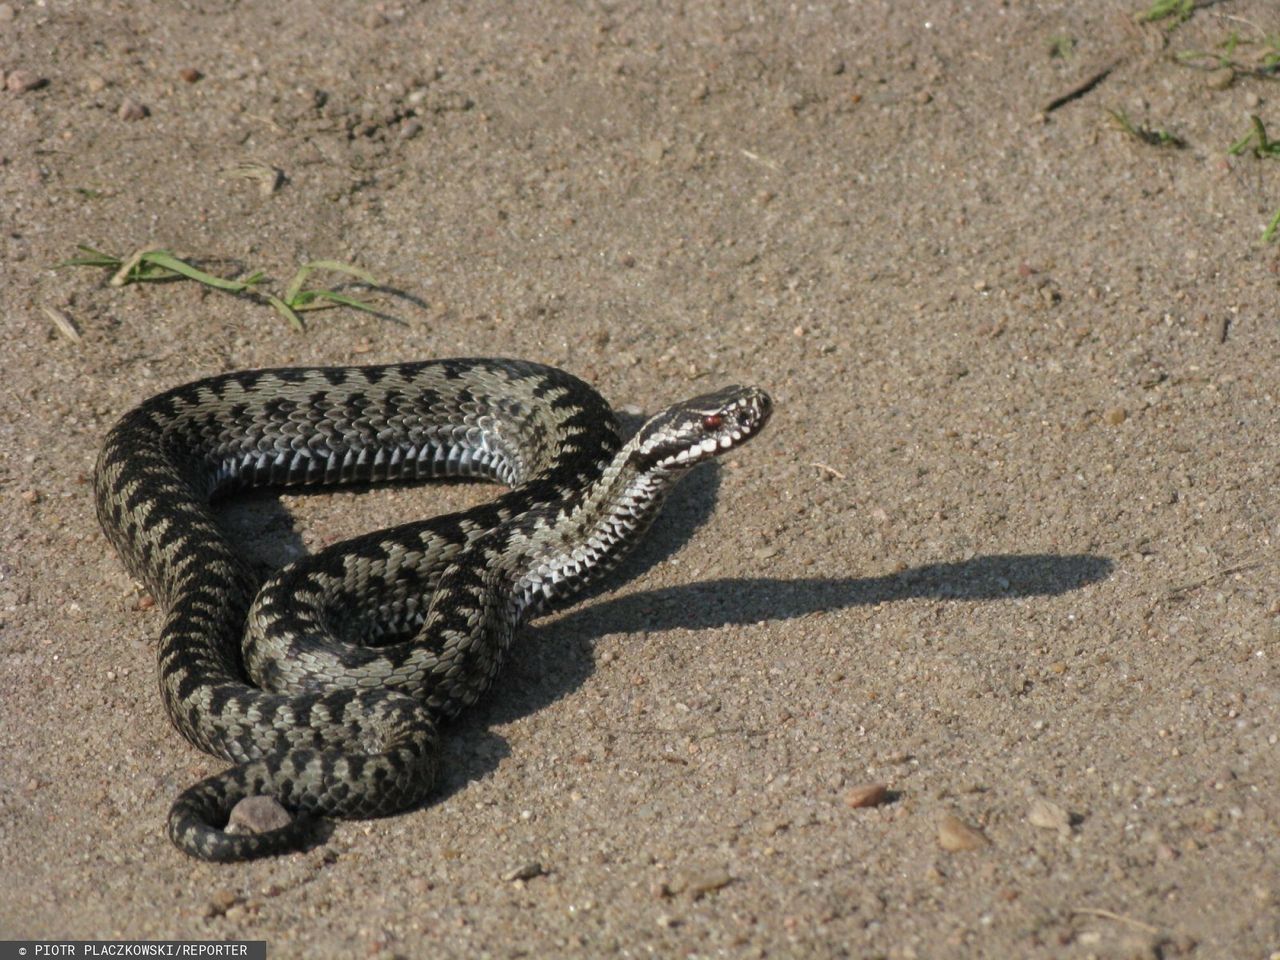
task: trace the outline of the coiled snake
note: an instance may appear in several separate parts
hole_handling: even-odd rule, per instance
[[[148,400],[123,417],[107,435],[94,473],[97,510],[103,529],[126,563],[166,611],[158,652],[161,691],[169,717],[189,742],[236,765],[183,791],[169,812],[169,836],[182,851],[210,861],[241,860],[295,849],[304,842],[307,816],[373,817],[415,806],[427,797],[437,776],[438,721],[455,715],[489,687],[521,622],[576,593],[611,568],[647,527],[672,484],[688,469],[756,435],[771,414],[771,398],[758,388],[731,387],[678,404],[650,419],[624,447],[611,408],[591,387],[563,371],[529,362],[493,359],[454,359],[369,367],[291,368],[231,373],[180,386]],[[368,534],[288,565],[261,587],[217,523],[209,502],[237,489],[443,477],[478,476],[505,483],[510,491],[472,510]],[[273,797],[297,815],[289,825],[256,834],[230,834],[222,828],[234,803],[259,795]]]

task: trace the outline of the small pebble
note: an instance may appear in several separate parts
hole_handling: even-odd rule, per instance
[[[120,119],[131,122],[141,120],[145,118],[149,115],[149,111],[147,107],[131,97],[125,97],[122,101],[117,111],[117,115]]]
[[[24,93],[41,87],[48,83],[46,79],[27,70],[19,69],[8,73],[5,79],[5,88],[11,92]]]
[[[179,77],[185,82],[191,84],[195,83],[202,79],[203,75],[199,70],[192,67],[187,67],[179,70]]]
[[[292,823],[292,818],[286,809],[272,797],[258,795],[248,797],[238,802],[231,811],[226,829],[228,834],[259,834],[288,826]]]
[[[240,901],[239,896],[229,889],[222,889],[213,894],[205,908],[205,919],[210,919],[222,916]]]
[[[757,560],[767,560],[777,556],[780,550],[775,546],[767,546],[759,548],[754,551],[754,558]]]
[[[693,899],[699,899],[709,893],[720,889],[730,884],[734,880],[726,869],[719,868],[703,872],[689,875],[683,884],[683,890]]]
[[[1158,935],[1133,933],[1128,935],[1121,940],[1115,955],[1124,960],[1161,960],[1163,941]]]
[[[878,806],[884,802],[888,793],[888,788],[886,783],[875,782],[871,783],[860,784],[850,788],[844,793],[844,802],[847,807],[855,809]]]
[[[786,819],[777,819],[766,821],[761,827],[761,833],[763,836],[770,837],[783,832],[789,829],[791,825],[790,821]]]
[[[1067,811],[1060,806],[1042,798],[1036,798],[1032,802],[1028,811],[1027,818],[1030,824],[1039,828],[1056,830],[1062,834],[1070,833],[1070,817]]]
[[[542,864],[537,861],[531,861],[522,865],[507,871],[500,877],[504,882],[525,881],[544,875],[545,871]]]
[[[989,839],[980,831],[951,814],[945,814],[938,820],[938,842],[944,850],[955,852],[979,849],[990,844]]]
[[[107,81],[99,75],[95,74],[91,74],[83,80],[85,91],[94,95],[102,92],[107,87]]]
[[[21,497],[23,501],[29,505],[36,505],[40,500],[40,495],[38,491],[34,489],[29,489],[22,492]]]
[[[1235,79],[1235,71],[1230,67],[1225,67],[1210,72],[1205,77],[1205,86],[1211,90],[1225,90],[1232,86]]]
[[[408,140],[413,138],[422,132],[423,128],[422,124],[416,120],[411,119],[401,124],[398,134],[400,140]]]
[[[1104,412],[1103,418],[1106,423],[1113,426],[1122,424],[1127,418],[1127,411],[1121,407],[1113,407]]]

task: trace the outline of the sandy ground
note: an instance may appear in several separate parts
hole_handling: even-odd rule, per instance
[[[1257,115],[1280,134],[1280,86],[1266,77],[1196,70],[1176,55],[1243,38],[1231,57],[1255,63],[1280,22],[1273,2],[1217,2],[1177,27],[1135,24],[1136,2],[864,2],[841,4],[384,4],[10,0],[0,5],[0,110],[4,347],[0,413],[0,751],[0,937],[266,938],[273,956],[1274,957],[1280,949],[1280,618],[1277,249],[1259,236],[1280,203],[1280,162],[1226,151]],[[160,622],[96,528],[88,482],[103,431],[131,405],[171,384],[235,368],[482,354],[529,357],[570,368],[633,415],[728,381],[760,383],[778,400],[767,435],[687,483],[613,589],[532,626],[488,700],[448,730],[445,783],[428,807],[378,822],[341,822],[308,853],[225,868],[188,861],[162,835],[167,806],[182,787],[219,768],[168,727],[154,683],[153,644]],[[225,274],[263,268],[282,283],[304,259],[334,257],[360,264],[387,284],[378,318],[343,310],[314,314],[300,336],[267,307],[186,282],[110,289],[105,270],[55,268],[81,242],[119,253],[159,243]],[[361,531],[488,497],[482,486],[257,498],[226,513],[252,550],[274,562]],[[1108,109],[1186,142],[1163,147],[1117,131]],[[248,162],[284,171],[277,191],[235,174]],[[864,783],[887,784],[887,803],[853,807]],[[82,340],[59,334],[43,307],[69,316]]]

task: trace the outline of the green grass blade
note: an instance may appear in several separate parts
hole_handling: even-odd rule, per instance
[[[56,268],[72,266],[88,266],[112,268],[117,268],[122,262],[120,258],[84,244],[77,244],[75,248],[88,256],[74,257],[56,264]]]
[[[153,270],[148,271],[143,268],[143,259],[149,251],[144,249],[136,252],[122,261],[118,269],[108,282],[111,287],[121,287],[131,282],[137,282],[162,278],[164,275]]]
[[[1263,232],[1261,240],[1265,243],[1269,243],[1273,241],[1278,229],[1280,229],[1280,211],[1279,209]]]
[[[1238,156],[1242,154],[1248,145],[1254,139],[1254,132],[1252,130],[1244,136],[1230,145],[1227,152],[1231,156]]]
[[[293,309],[281,299],[271,294],[265,293],[260,294],[288,321],[295,331],[300,333],[305,331],[305,326],[301,319]]]
[[[117,263],[121,262],[120,258],[84,244],[77,244],[76,248],[82,252],[94,257]]]
[[[1175,26],[1190,18],[1195,8],[1195,0],[1154,0],[1150,7],[1144,12],[1137,15],[1137,19],[1142,22],[1153,22],[1173,17]]]
[[[87,266],[111,268],[117,268],[121,261],[117,258],[106,255],[92,257],[76,257],[59,262],[55,267],[60,268],[70,266]]]
[[[313,270],[328,270],[347,274],[355,277],[372,286],[378,286],[378,280],[367,271],[353,265],[331,260],[322,260],[308,262],[304,267]]]
[[[202,271],[165,250],[145,251],[140,258],[143,262],[157,265],[167,270],[214,288],[231,292],[243,292],[249,287],[245,282],[223,279]]]
[[[353,265],[333,260],[320,260],[306,262],[299,268],[285,291],[284,299],[293,304],[301,291],[307,277],[313,272],[320,270],[324,270],[342,273],[355,277],[372,286],[377,286],[378,282],[371,274]]]
[[[1260,118],[1256,115],[1251,115],[1251,122],[1258,141],[1257,149],[1260,155],[1264,153],[1268,153],[1272,151],[1272,145],[1268,137],[1265,127]]]
[[[292,303],[293,308],[300,311],[324,309],[333,304],[343,305],[354,309],[373,314],[377,314],[377,308],[363,301],[327,290],[310,290],[301,292]],[[317,300],[329,301],[326,303],[314,303]]]

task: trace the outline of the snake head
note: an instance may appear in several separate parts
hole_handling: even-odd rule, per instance
[[[641,464],[648,469],[683,470],[735,448],[757,434],[767,422],[772,412],[772,399],[760,388],[734,385],[675,404],[652,418],[641,428],[636,437],[637,450]]]

